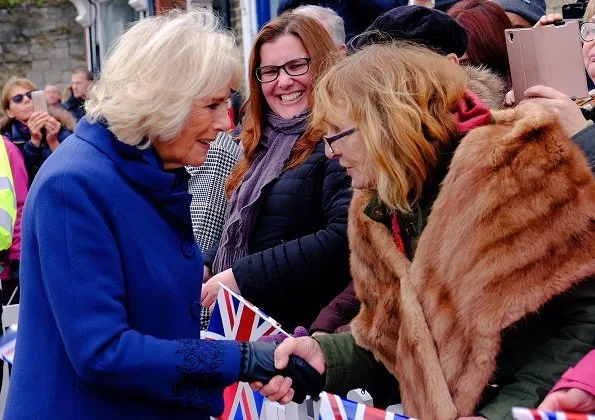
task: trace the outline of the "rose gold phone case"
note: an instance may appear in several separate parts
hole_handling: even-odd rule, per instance
[[[36,90],[38,91],[33,91],[31,94],[31,98],[35,112],[48,112],[47,103],[45,92],[41,90]]]
[[[534,28],[512,29],[505,30],[505,35],[513,87],[516,104],[525,99],[524,92],[527,88],[537,85],[549,86],[573,98],[580,98],[588,95],[586,75],[582,58],[582,51],[579,26],[579,21],[569,21],[560,26],[548,25]]]

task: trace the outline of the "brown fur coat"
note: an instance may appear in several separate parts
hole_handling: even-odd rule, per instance
[[[595,181],[582,153],[563,132],[554,117],[541,107],[529,103],[512,110],[495,112],[495,124],[474,129],[460,142],[419,242],[413,263],[398,251],[389,229],[364,215],[363,211],[373,194],[369,190],[354,193],[349,216],[349,238],[351,250],[351,269],[362,308],[351,325],[357,344],[371,351],[399,381],[401,397],[407,414],[421,419],[446,420],[472,415],[495,370],[502,331],[529,313],[536,311],[555,296],[569,289],[583,279],[595,275]]]

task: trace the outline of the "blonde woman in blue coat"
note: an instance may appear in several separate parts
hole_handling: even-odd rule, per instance
[[[13,375],[4,419],[201,419],[219,415],[223,409],[222,388],[236,381],[262,377],[266,382],[273,372],[273,345],[200,340],[200,301],[203,260],[201,251],[194,241],[184,165],[200,166],[219,131],[229,129],[228,102],[231,88],[237,88],[243,72],[232,37],[222,31],[210,11],[176,12],[139,22],[120,39],[105,64],[101,77],[90,93],[86,117],[81,120],[74,133],[44,164],[31,188],[22,222],[21,309]]]

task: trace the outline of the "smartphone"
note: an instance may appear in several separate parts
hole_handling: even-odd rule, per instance
[[[34,110],[34,111],[39,112],[48,112],[46,96],[45,97],[45,92],[42,90],[36,90],[38,91],[33,91],[31,94],[31,99],[33,104]]]
[[[580,98],[588,96],[587,80],[582,57],[582,47],[580,35],[579,22],[575,20],[569,20],[556,25],[549,25],[531,28],[507,29],[505,35],[512,82],[516,103],[525,99],[524,92],[527,88],[537,85],[542,85],[551,87],[573,98]]]

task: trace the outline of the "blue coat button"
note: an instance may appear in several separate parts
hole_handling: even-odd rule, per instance
[[[199,317],[200,317],[202,308],[200,301],[194,301],[192,304],[191,308],[191,312],[194,316]]]
[[[190,257],[194,255],[196,246],[194,242],[184,242],[182,246],[182,251],[185,256]]]

